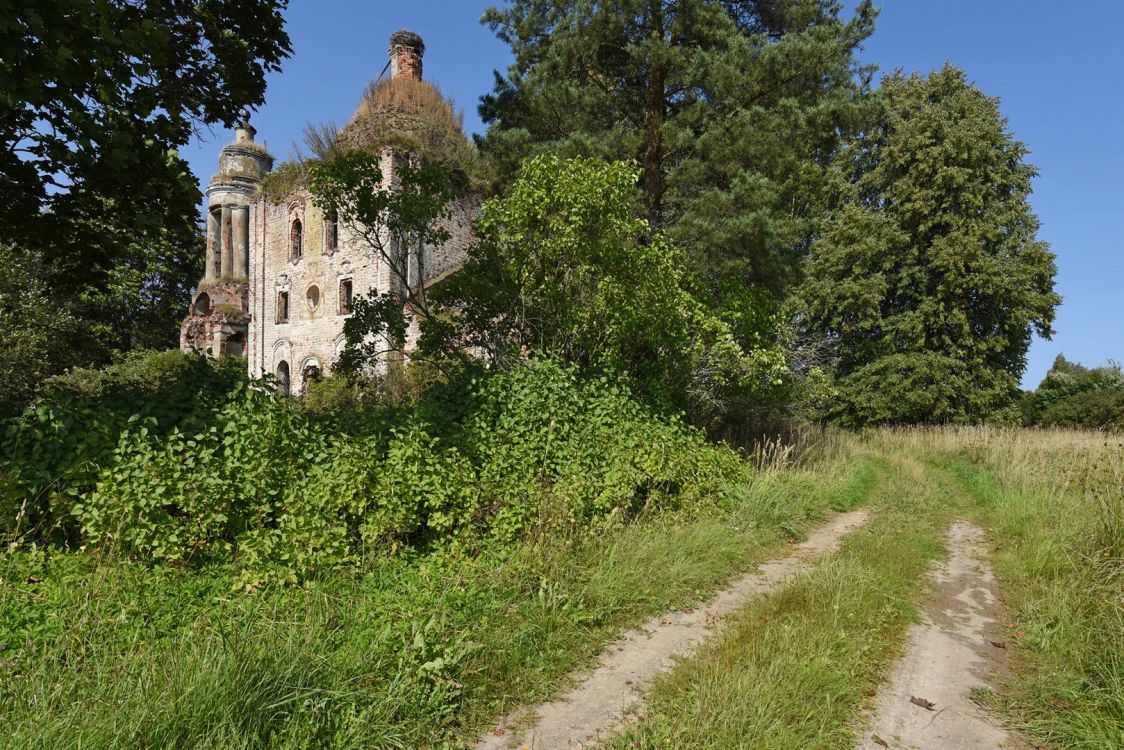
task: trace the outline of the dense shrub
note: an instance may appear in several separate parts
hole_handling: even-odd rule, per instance
[[[0,527],[3,531],[66,539],[75,537],[76,527],[70,512],[72,504],[92,489],[102,469],[111,463],[127,434],[144,430],[154,439],[177,429],[194,434],[213,421],[214,413],[248,383],[243,366],[232,361],[217,363],[175,351],[157,353],[137,351],[126,356],[121,362],[102,370],[79,369],[50,381],[42,390],[38,403],[20,417],[8,422],[3,433],[0,474]]]
[[[747,469],[734,452],[708,444],[701,433],[638,403],[623,385],[607,378],[585,378],[548,360],[536,360],[499,375],[468,370],[432,387],[409,406],[344,400],[340,409],[310,410],[230,371],[232,366],[177,354],[138,358],[107,373],[74,376],[40,407],[9,425],[5,440],[3,527],[16,536],[51,536],[148,561],[177,564],[234,559],[248,583],[277,578],[292,580],[407,548],[470,548],[511,543],[542,521],[578,530],[626,519],[650,506],[680,506],[711,501]]]
[[[1030,426],[1056,426],[1115,431],[1124,431],[1124,374],[1119,365],[1114,363],[1103,367],[1089,368],[1067,360],[1060,354],[1038,388],[1024,397],[1023,406],[1024,422]]]

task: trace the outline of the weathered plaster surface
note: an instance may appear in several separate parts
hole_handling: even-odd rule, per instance
[[[258,190],[273,161],[253,139],[254,132],[247,122],[240,127],[235,142],[222,150],[219,172],[206,189],[209,203],[208,274],[198,289],[181,335],[181,347],[219,356],[240,349],[224,346],[225,337],[244,335],[244,351],[250,376],[276,375],[283,364],[288,368],[290,388],[295,394],[303,391],[308,368],[328,372],[343,348],[343,328],[348,312],[340,306],[340,283],[350,279],[353,298],[390,290],[397,281],[378,253],[340,221],[336,249],[326,247],[325,216],[302,187],[277,204]],[[469,197],[454,204],[451,218],[442,224],[452,238],[441,247],[424,249],[422,265],[426,284],[456,271],[463,264],[480,201]],[[394,75],[421,78],[424,45],[419,37],[405,31],[392,36],[391,53]],[[291,231],[295,220],[302,222],[301,257],[291,257]],[[396,154],[388,150],[380,157],[382,172],[393,183]],[[288,293],[288,317],[283,321],[278,314],[280,294]],[[407,346],[415,344],[419,330],[415,319],[410,327]],[[207,292],[211,302],[205,315],[196,301]],[[223,315],[216,313],[216,294],[222,297]]]

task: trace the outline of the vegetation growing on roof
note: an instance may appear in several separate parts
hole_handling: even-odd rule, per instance
[[[298,189],[307,184],[308,171],[310,159],[297,158],[287,160],[279,164],[264,176],[259,191],[269,200],[273,203],[281,203]]]
[[[487,170],[474,143],[463,132],[463,113],[456,110],[453,101],[443,95],[437,87],[427,81],[400,77],[377,80],[370,84],[357,111],[350,122],[342,130],[331,124],[305,126],[301,153],[277,166],[263,181],[261,190],[272,202],[281,202],[296,190],[307,185],[309,170],[312,165],[354,151],[377,153],[387,148],[416,155],[425,161],[439,163],[448,168],[457,187],[463,189],[479,189],[487,183]]]
[[[227,148],[235,148],[256,153],[271,159],[275,158],[264,145],[253,141],[245,141],[241,142],[235,142],[228,145]]]

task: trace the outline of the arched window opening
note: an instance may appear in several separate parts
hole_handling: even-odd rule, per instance
[[[285,395],[290,395],[290,377],[289,366],[286,361],[282,361],[277,365],[276,375],[279,391]]]
[[[320,300],[320,291],[317,285],[311,285],[306,292],[306,300],[310,310],[314,310],[318,307]]]
[[[302,257],[303,247],[303,227],[300,219],[294,219],[291,228],[291,248],[290,259],[294,261],[298,260]]]
[[[352,311],[352,300],[353,288],[351,279],[341,279],[339,285],[339,296],[338,313],[342,315],[350,314]]]
[[[202,293],[197,296],[195,303],[195,314],[203,316],[209,315],[211,311],[211,304],[209,296],[205,293]]]
[[[338,215],[336,211],[332,210],[325,215],[324,234],[324,241],[325,251],[330,253],[335,251],[338,247]]]
[[[311,385],[320,379],[322,375],[321,367],[319,361],[314,357],[308,357],[303,363],[300,368],[301,378],[301,394],[307,393]]]

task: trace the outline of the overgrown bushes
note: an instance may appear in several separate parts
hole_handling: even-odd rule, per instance
[[[1024,421],[1028,426],[1058,426],[1124,432],[1124,374],[1118,364],[1112,363],[1104,367],[1089,368],[1067,360],[1060,354],[1043,380],[1035,391],[1025,394],[1022,405]]]
[[[127,432],[146,430],[153,440],[176,429],[196,433],[245,381],[244,364],[231,361],[216,363],[172,351],[159,353],[136,351],[126,356],[121,362],[101,370],[78,369],[53,380],[44,390],[35,406],[20,417],[7,422],[3,436],[0,472],[0,528],[8,534],[60,541],[76,541],[71,505],[91,490]]]
[[[625,386],[611,379],[583,377],[548,360],[534,360],[505,373],[465,372],[430,388],[411,406],[377,403],[316,412],[274,395],[268,384],[249,381],[230,365],[173,353],[134,358],[104,374],[81,373],[59,384],[41,406],[9,424],[4,440],[3,519],[5,530],[16,539],[53,539],[150,561],[182,565],[219,560],[234,560],[247,584],[280,579],[293,581],[406,548],[470,549],[513,542],[537,524],[583,529],[631,517],[647,507],[707,503],[717,498],[724,485],[744,478],[747,468],[732,451],[710,445],[700,433],[674,419],[660,416],[633,399]]]

